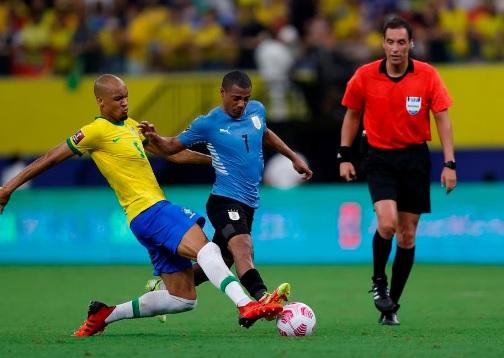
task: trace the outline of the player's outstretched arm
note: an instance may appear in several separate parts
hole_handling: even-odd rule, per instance
[[[175,154],[164,157],[173,162],[181,164],[199,164],[210,165],[212,162],[211,156],[201,153],[187,149]]]
[[[154,125],[146,121],[142,121],[138,126],[142,133],[148,140],[148,142],[144,148],[149,152],[173,162],[183,164],[211,164],[211,157],[201,153],[189,150],[182,144],[178,138],[174,137],[162,137],[157,132]]]
[[[11,194],[20,186],[26,182],[42,173],[53,166],[69,158],[75,154],[72,151],[66,143],[62,143],[28,165],[26,168],[0,188],[0,214],[8,202]]]
[[[454,147],[453,138],[453,131],[450,118],[449,117],[448,112],[449,111],[445,110],[440,112],[434,113],[435,120],[439,137],[442,145],[444,157],[445,162],[451,161],[455,161]],[[455,170],[450,168],[444,167],[441,174],[441,183],[443,187],[445,187],[447,194],[451,192],[455,187],[457,183],[456,172]]]
[[[302,174],[304,179],[307,180],[312,179],[313,173],[306,162],[297,154],[276,134],[271,130],[267,129],[264,134],[264,143],[278,152],[288,158],[292,161],[293,168],[300,174]]]
[[[148,143],[144,148],[154,154],[164,157],[180,152],[186,148],[176,137],[163,137],[158,134],[153,124],[146,121],[143,121],[137,126],[148,141]]]

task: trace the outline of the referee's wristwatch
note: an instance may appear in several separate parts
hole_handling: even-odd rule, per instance
[[[455,170],[456,170],[456,162],[452,160],[451,160],[444,162],[443,166],[450,169]]]

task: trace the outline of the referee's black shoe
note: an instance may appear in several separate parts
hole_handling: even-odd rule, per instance
[[[385,314],[383,313],[382,313],[379,319],[378,323],[382,325],[394,326],[395,325],[400,325],[400,323],[398,319],[397,314],[393,312],[390,312]]]
[[[394,303],[389,295],[388,286],[386,278],[379,278],[375,279],[373,276],[373,283],[371,288],[368,292],[372,293],[375,306],[379,311],[383,313],[392,312],[394,307]]]
[[[400,325],[400,323],[397,316],[397,312],[400,306],[399,304],[394,304],[394,308],[391,312],[381,313],[378,323],[382,325],[390,325],[388,326]]]

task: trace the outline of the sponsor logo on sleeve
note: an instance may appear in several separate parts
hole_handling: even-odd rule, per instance
[[[422,101],[421,97],[406,96],[406,106],[407,112],[411,115],[416,115],[421,109],[421,103]]]
[[[71,137],[72,142],[75,144],[77,144],[85,137],[82,131],[80,129],[78,132]]]
[[[195,213],[190,209],[186,208],[182,208],[183,213],[190,219],[191,219],[197,214]]]

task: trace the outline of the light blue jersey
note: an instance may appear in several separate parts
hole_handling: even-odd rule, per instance
[[[214,108],[207,115],[196,118],[188,129],[181,133],[178,138],[184,146],[189,147],[197,143],[206,143],[212,158],[212,162],[216,175],[216,179],[212,189],[212,194],[228,197],[234,199],[254,208],[259,207],[259,189],[262,178],[264,166],[262,144],[266,126],[265,109],[261,102],[255,101],[250,101],[241,117],[233,118],[226,113],[219,107]]]

